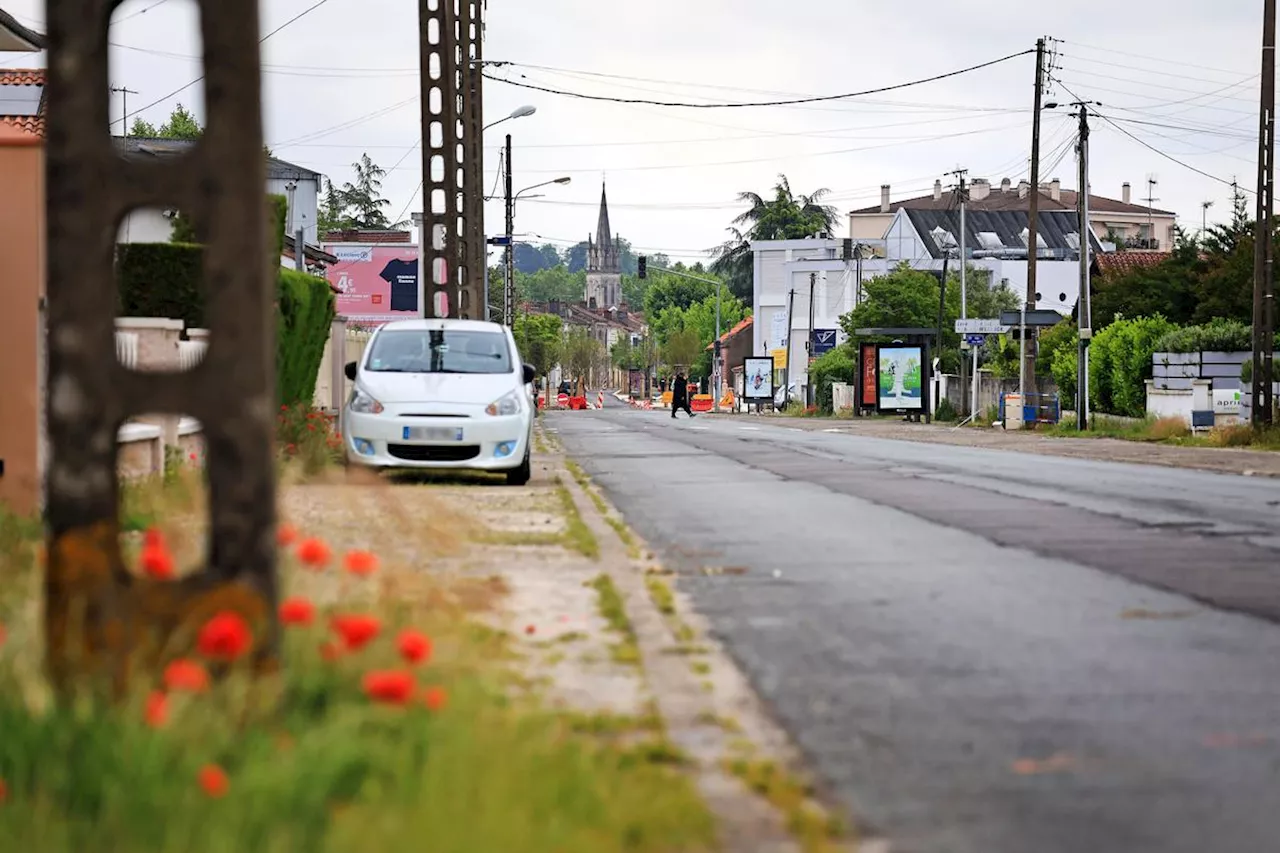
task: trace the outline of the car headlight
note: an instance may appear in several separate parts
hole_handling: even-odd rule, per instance
[[[353,392],[349,407],[352,412],[363,414],[381,414],[385,409],[381,403],[364,392],[358,389]]]
[[[517,414],[522,411],[522,391],[513,391],[492,403],[485,409],[487,415],[494,416],[509,416]]]

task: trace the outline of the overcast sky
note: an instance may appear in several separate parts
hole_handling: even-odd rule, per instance
[[[549,88],[613,97],[706,103],[741,102],[858,91],[934,76],[1029,49],[1041,34],[1057,38],[1052,100],[1091,99],[1137,141],[1095,118],[1091,157],[1093,192],[1118,198],[1123,181],[1132,182],[1134,199],[1146,197],[1148,175],[1158,178],[1155,207],[1175,210],[1186,227],[1199,228],[1203,201],[1213,200],[1209,221],[1227,216],[1230,188],[1143,147],[1144,143],[1211,175],[1254,187],[1261,0],[1170,0],[1154,5],[1085,0],[1036,12],[1026,0],[918,0],[914,4],[812,0],[787,5],[760,0],[488,0],[486,58],[520,64],[490,69],[493,75]],[[880,183],[892,184],[894,199],[921,194],[956,167],[993,182],[1027,175],[1035,57],[1027,55],[972,73],[873,97],[785,108],[687,109],[592,102],[486,82],[486,121],[493,122],[525,103],[539,112],[487,132],[485,172],[492,188],[504,132],[513,133],[516,189],[566,175],[574,181],[519,204],[516,230],[565,246],[593,232],[602,179],[607,179],[613,228],[640,248],[690,260],[723,239],[739,190],[766,192],[783,172],[798,193],[828,187],[840,212],[878,202]],[[410,0],[331,0],[264,43],[266,140],[279,157],[323,172],[339,184],[351,178],[350,164],[364,151],[389,170],[384,189],[396,212],[420,210],[421,155],[413,147],[419,132],[417,3]],[[191,0],[129,0],[115,11],[112,82],[131,89],[129,111],[148,105],[199,75],[199,39]],[[1043,178],[1075,187],[1074,121],[1060,108],[1044,115]],[[261,27],[267,33],[313,4],[316,0],[262,0]],[[144,110],[143,117],[159,125],[179,100],[204,118],[199,85]],[[43,28],[42,0],[0,0],[0,5],[27,24]],[[487,232],[502,230],[502,205],[487,207]],[[43,58],[0,55],[6,66],[30,65]]]

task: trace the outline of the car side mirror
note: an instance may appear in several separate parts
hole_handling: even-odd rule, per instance
[[[525,384],[530,384],[534,382],[536,378],[536,371],[534,367],[528,364],[523,364],[523,378]]]
[[[346,378],[352,381],[356,381],[358,366],[356,362],[350,362],[345,365],[344,371]]]

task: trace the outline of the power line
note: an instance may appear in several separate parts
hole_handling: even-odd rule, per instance
[[[1164,58],[1126,52],[1109,48],[1103,48],[1073,41],[1055,40],[1063,44],[1068,44],[1084,49],[1106,54],[1123,56],[1140,59],[1187,68],[1194,68],[1226,74],[1238,75],[1244,73],[1237,69],[1231,70],[1189,63],[1181,60],[1171,60]]]
[[[140,16],[170,1],[168,0],[157,0],[157,2],[138,11],[117,20],[111,21],[112,26],[119,24]]]
[[[204,80],[207,75],[201,74],[200,76],[175,90],[124,117],[126,120],[162,103],[179,94]],[[258,40],[260,45],[281,31],[329,2],[329,0],[318,0],[314,4],[288,20]]]
[[[861,91],[835,95],[807,97],[765,102],[716,103],[700,104],[684,102],[621,98],[565,91],[507,79],[483,72],[484,76],[495,81],[522,88],[579,99],[626,104],[635,104],[696,109],[717,109],[763,107],[775,107],[834,101],[893,91],[946,79],[996,65],[1035,52],[1032,50],[1026,50],[955,71],[898,84]]]

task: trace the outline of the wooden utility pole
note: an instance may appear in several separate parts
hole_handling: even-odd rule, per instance
[[[120,93],[123,99],[122,106],[122,127],[121,136],[125,137],[129,136],[127,121],[129,115],[127,105],[127,99],[130,94],[140,94],[136,91],[128,88],[126,85],[121,87],[112,87],[109,92],[116,93]]]
[[[1078,335],[1077,388],[1076,410],[1078,431],[1088,430],[1089,412],[1089,346],[1092,334],[1091,321],[1091,275],[1089,207],[1089,194],[1086,189],[1078,192],[1078,229],[1080,241],[1080,291],[1077,304]],[[1089,187],[1089,140],[1088,109],[1093,102],[1077,102],[1073,105],[1079,108],[1078,175],[1078,186],[1085,188]]]
[[[1275,327],[1273,261],[1273,187],[1274,171],[1276,0],[1264,0],[1261,97],[1257,191],[1253,316],[1252,424],[1257,431],[1273,424],[1273,359]]]
[[[1030,175],[1030,195],[1028,233],[1028,265],[1025,304],[1028,313],[1036,308],[1037,279],[1039,199],[1041,114],[1043,106],[1045,39],[1040,37],[1036,44],[1036,58]],[[1028,404],[1028,394],[1034,394],[1036,389],[1035,366],[1036,355],[1034,346],[1024,346],[1020,374],[1020,389],[1021,403],[1025,408]],[[1087,187],[1081,187],[1079,192],[1088,192]],[[1023,327],[1021,334],[1026,338],[1027,332]]]

